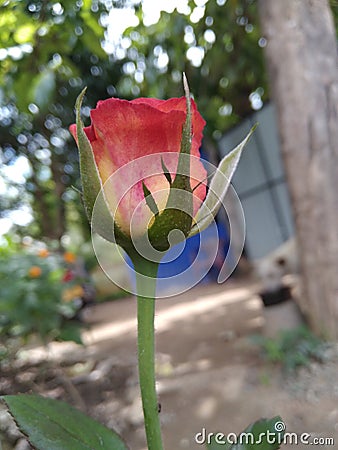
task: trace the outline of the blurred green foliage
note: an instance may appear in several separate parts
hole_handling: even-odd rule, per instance
[[[4,167],[10,167],[21,156],[27,160],[30,168],[23,182],[7,180],[12,186],[0,199],[0,217],[7,217],[11,211],[29,203],[32,209],[34,220],[28,229],[32,235],[59,240],[73,225],[86,234],[89,229],[76,188],[80,190],[77,149],[67,127],[74,122],[74,104],[77,96],[84,86],[88,87],[82,113],[85,120],[98,100],[113,96],[130,99],[139,96],[152,96],[163,98],[182,95],[181,72],[185,71],[200,111],[207,122],[204,147],[211,153],[214,145],[224,132],[269,98],[263,58],[263,49],[266,43],[260,32],[256,0],[216,0],[202,1],[188,0],[187,5],[161,14],[157,23],[149,24],[143,3],[136,0],[1,0],[0,5],[0,156]],[[119,9],[126,6],[135,10],[139,25],[126,29],[121,39],[113,42],[110,36],[115,27],[111,24]],[[6,183],[6,170],[0,170],[0,174]],[[336,19],[338,9],[332,4]]]
[[[257,336],[254,341],[261,347],[263,354],[267,361],[276,364],[280,364],[282,368],[288,371],[293,371],[302,366],[307,366],[312,361],[323,361],[323,356],[324,342],[314,335],[307,326],[301,326],[294,329],[281,331],[276,338],[266,338],[262,336]]]
[[[20,248],[7,239],[0,248],[0,334],[2,343],[11,338],[19,338],[25,341],[33,335],[37,335],[44,344],[52,340],[71,340],[81,344],[81,322],[74,319],[82,304],[82,299],[84,292],[82,284],[85,280],[73,275],[73,255],[68,253],[63,254],[49,253],[46,249]]]
[[[88,85],[88,103],[93,107],[97,100],[109,96],[106,89],[119,71],[118,66],[113,66],[100,44],[104,36],[104,29],[99,23],[100,18],[108,9],[100,2],[86,1],[82,2],[64,1],[60,3],[53,1],[18,1],[2,2],[0,9],[0,49],[1,60],[0,81],[0,123],[2,130],[0,138],[1,158],[4,165],[10,166],[22,155],[29,161],[30,171],[23,186],[15,182],[12,204],[4,197],[0,205],[3,218],[11,207],[17,208],[28,201],[32,206],[34,221],[29,231],[32,235],[59,240],[66,230],[69,223],[83,224],[83,231],[88,230],[79,195],[71,186],[79,187],[78,158],[76,146],[67,128],[74,121],[74,102],[83,86]],[[98,69],[97,77],[92,75],[93,67]],[[84,117],[89,115],[88,106],[84,111]]]
[[[266,73],[264,68],[263,49],[265,42],[261,37],[257,7],[257,2],[253,0],[237,0],[219,1],[214,0],[205,2],[205,6],[200,6],[203,2],[190,1],[186,15],[175,10],[171,13],[163,12],[158,23],[150,25],[144,24],[142,8],[138,10],[139,25],[126,30],[122,45],[130,61],[123,66],[125,75],[118,84],[118,90],[128,96],[128,91],[148,96],[161,97],[181,95],[181,72],[186,72],[192,92],[198,103],[198,107],[207,122],[206,135],[217,140],[225,130],[253,111],[253,95],[264,100],[268,98]],[[140,71],[143,72],[143,81],[137,83],[140,77]]]

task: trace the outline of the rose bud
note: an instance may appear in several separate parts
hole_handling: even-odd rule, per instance
[[[91,126],[83,128],[79,113],[85,90],[80,95],[76,104],[76,124],[70,125],[70,130],[77,142],[80,155],[80,168],[84,202],[88,217],[91,222],[95,202],[100,196],[99,207],[95,206],[95,213],[100,217],[95,222],[94,230],[108,240],[114,241],[123,247],[130,256],[135,252],[135,242],[149,239],[152,247],[160,251],[166,251],[170,246],[168,237],[173,230],[179,230],[182,239],[199,232],[211,223],[220,206],[231,177],[236,167],[242,150],[252,131],[242,143],[222,160],[211,182],[207,198],[206,193],[207,174],[200,159],[199,149],[205,122],[198,111],[195,102],[191,99],[187,84],[184,77],[186,97],[161,100],[150,98],[141,98],[130,101],[113,98],[98,102],[96,109],[91,111]]]

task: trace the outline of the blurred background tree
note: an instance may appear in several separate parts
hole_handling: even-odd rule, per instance
[[[182,95],[181,73],[185,71],[201,111],[207,122],[205,146],[211,160],[215,162],[218,158],[215,144],[225,130],[235,124],[254,109],[259,109],[268,97],[262,50],[266,42],[259,29],[256,2],[252,0],[222,0],[175,2],[165,2],[155,8],[152,2],[82,0],[74,1],[25,1],[14,0],[2,2],[0,9],[0,122],[2,131],[0,137],[2,186],[1,217],[26,225],[17,229],[41,238],[58,240],[74,226],[88,237],[88,227],[76,189],[80,189],[77,149],[67,127],[74,122],[74,104],[77,96],[84,86],[88,86],[83,116],[88,117],[89,111],[99,99],[115,96],[129,99],[140,96],[152,96],[162,98]],[[123,36],[118,36],[125,29]]]

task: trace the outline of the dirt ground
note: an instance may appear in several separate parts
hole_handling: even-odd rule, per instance
[[[312,437],[335,438],[335,445],[318,445],[317,448],[338,448],[338,347],[333,345],[327,349],[324,364],[314,362],[307,368],[300,369],[297,374],[289,375],[263,360],[259,349],[252,339],[253,334],[271,334],[275,329],[290,326],[299,320],[289,303],[265,309],[256,293],[257,287],[253,283],[231,280],[224,285],[199,286],[180,296],[158,301],[156,321],[158,390],[162,409],[161,418],[166,450],[192,449],[197,450],[205,447],[195,442],[195,435],[204,429],[208,432],[238,433],[252,422],[262,417],[282,416],[288,432],[307,433]],[[90,307],[85,312],[85,319],[90,327],[84,334],[85,347],[67,343],[52,344],[48,350],[37,348],[22,351],[16,368],[3,367],[0,376],[0,390],[2,394],[34,391],[54,398],[65,399],[120,433],[132,450],[146,450],[137,378],[136,353],[136,305],[134,297]],[[0,413],[0,432],[3,436],[2,450],[12,449],[23,450],[30,448],[13,429],[6,412],[2,409]],[[307,449],[309,444],[285,444],[284,449]]]

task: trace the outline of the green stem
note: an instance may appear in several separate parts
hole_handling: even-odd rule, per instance
[[[136,282],[138,311],[137,315],[138,319],[138,356],[139,378],[141,393],[148,450],[162,450],[163,448],[158,409],[158,403],[155,384],[155,359],[154,355],[155,351],[154,323],[155,307],[156,277],[159,264],[150,262],[144,259],[138,259],[134,258],[134,265],[136,273]]]

